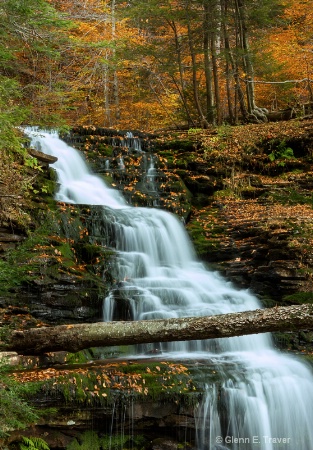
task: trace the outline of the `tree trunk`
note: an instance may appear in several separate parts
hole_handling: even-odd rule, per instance
[[[185,93],[185,77],[183,64],[182,51],[182,43],[181,45],[182,38],[179,34],[175,21],[169,19],[167,22],[173,31],[175,44],[176,56],[177,63],[178,67],[179,77],[179,85],[176,81],[174,74],[171,75],[171,76],[180,96],[186,115],[189,127],[194,125],[193,121],[190,114],[188,104]]]
[[[237,96],[235,91],[234,101],[235,107],[233,110],[232,99],[231,82],[232,74],[235,74],[236,72],[235,66],[232,54],[230,48],[229,38],[226,24],[227,22],[228,11],[227,6],[227,0],[221,0],[221,5],[222,27],[222,32],[224,41],[225,57],[225,66],[226,84],[227,100],[229,115],[229,120],[231,124],[235,124],[237,122],[236,105]],[[235,79],[237,84],[238,80]]]
[[[221,110],[220,89],[219,85],[218,64],[217,59],[216,38],[216,33],[212,31],[211,36],[211,40],[210,44],[211,50],[211,55],[212,65],[214,84],[215,102],[216,112],[216,116],[217,124],[221,126],[222,120]]]
[[[190,52],[191,59],[192,63],[192,71],[193,91],[195,104],[202,128],[208,128],[208,122],[206,118],[203,113],[198,90],[197,67],[196,50],[194,46],[192,29],[189,16],[189,2],[188,0],[186,9],[187,15],[187,25],[188,41]]]
[[[254,80],[254,71],[250,52],[248,40],[248,32],[246,20],[246,9],[244,0],[236,0],[235,4],[236,6],[236,11],[238,18],[240,41],[240,45],[242,50],[242,54],[243,68],[245,73],[245,77],[247,98],[248,110],[250,114],[252,113],[255,108]]]
[[[297,331],[301,329],[313,329],[313,305],[302,305],[300,306],[278,307],[267,309],[250,311],[205,317],[197,317],[173,319],[165,319],[129,322],[105,322],[90,324],[64,325],[52,327],[35,328],[24,331],[14,331],[7,337],[6,342],[0,342],[0,350],[13,351],[28,355],[36,355],[52,351],[65,351],[76,352],[85,348],[159,342],[180,341],[219,338],[278,331]]]
[[[203,29],[203,43],[204,65],[204,69],[206,84],[206,111],[208,122],[215,125],[215,110],[213,100],[213,89],[212,70],[210,58],[210,38],[212,23],[211,9],[211,5],[209,1],[205,0],[203,3],[204,10]]]
[[[102,124],[106,127],[110,127],[111,125],[111,119],[110,102],[110,98],[109,77],[109,70],[108,63],[104,61],[103,66],[103,87],[104,105],[105,115],[104,120],[104,124]],[[106,61],[109,57],[109,53],[106,49],[105,55],[105,59]]]
[[[114,68],[113,75],[113,90],[115,109],[115,120],[117,123],[120,119],[120,115],[119,92],[119,82],[116,68]],[[111,5],[111,23],[112,31],[111,33],[112,37],[112,41],[115,47],[116,34],[116,27],[115,4],[115,0],[112,0]],[[114,66],[115,66],[116,62],[116,50],[114,46],[112,52],[112,58]]]

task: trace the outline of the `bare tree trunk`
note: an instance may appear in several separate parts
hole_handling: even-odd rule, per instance
[[[24,331],[14,331],[7,337],[6,342],[0,342],[0,350],[15,351],[27,355],[36,355],[52,351],[65,351],[76,352],[85,348],[145,343],[179,341],[202,339],[211,339],[278,331],[297,331],[301,329],[313,329],[313,305],[281,307],[205,317],[199,317],[172,319],[165,319],[129,322],[105,322],[90,324],[62,325],[53,327],[34,328]]]
[[[248,109],[250,115],[255,108],[254,78],[254,71],[249,47],[248,36],[248,30],[247,30],[245,2],[244,0],[236,0],[235,3],[236,7],[236,11],[238,19],[240,39],[240,43],[243,55],[242,58],[243,63],[243,67],[245,74]]]
[[[213,87],[212,72],[212,68],[209,51],[210,45],[210,30],[212,25],[211,6],[209,1],[205,0],[203,4],[204,8],[203,33],[203,42],[204,62],[204,66],[206,85],[206,100],[207,118],[210,123],[215,124],[215,115],[213,99]]]
[[[194,45],[193,37],[190,20],[188,16],[189,12],[189,0],[187,3],[187,20],[188,40],[190,52],[192,63],[192,69],[193,91],[195,104],[200,121],[203,128],[208,128],[208,122],[206,118],[203,113],[198,91],[197,68],[196,51]]]
[[[120,114],[119,93],[119,82],[118,78],[117,71],[118,70],[114,69],[113,76],[113,89],[115,108],[115,118],[117,122],[120,120]],[[112,0],[111,5],[111,17],[112,35],[112,39],[113,43],[114,43],[116,36],[116,26],[115,5],[115,0]],[[112,53],[112,57],[114,65],[115,65],[116,53],[115,47],[114,49],[113,47]]]
[[[231,84],[232,72],[234,72],[234,61],[230,49],[229,39],[226,22],[227,22],[227,17],[228,13],[227,6],[227,0],[221,0],[222,32],[224,41],[225,57],[225,65],[226,83],[227,99],[229,115],[229,120],[231,124],[236,123],[236,90],[234,95],[235,103],[235,108],[233,108]]]
[[[168,20],[168,23],[172,30],[174,34],[175,45],[177,61],[179,72],[180,87],[175,79],[174,75],[171,76],[179,93],[181,100],[183,104],[186,115],[188,122],[188,126],[194,126],[194,124],[189,111],[188,104],[185,93],[185,79],[184,70],[182,62],[181,40],[181,36],[179,36],[176,24],[173,20]]]
[[[235,82],[235,123],[238,120],[237,103],[239,103],[240,110],[243,117],[246,118],[248,115],[248,111],[245,102],[244,94],[241,86],[239,72],[238,53],[234,59],[230,44],[230,40],[227,32],[227,28],[225,28],[226,33],[225,36],[225,49],[232,67],[233,74]],[[235,0],[235,11],[234,16],[236,44],[237,54],[240,47],[241,47],[240,28],[240,22],[237,11],[237,0]],[[224,10],[226,14],[228,4],[226,0],[224,0]]]
[[[232,124],[236,123],[235,122],[235,118],[233,112],[232,102],[231,95],[231,81],[230,66],[228,61],[226,61],[225,67],[226,83],[227,101],[229,118],[229,122]]]
[[[110,105],[109,84],[109,69],[108,65],[105,61],[103,64],[103,85],[104,105],[105,114],[104,121],[104,126],[111,126],[111,116]],[[108,51],[106,51],[105,59],[108,59],[109,55],[108,56]]]
[[[216,38],[216,34],[212,30],[211,37],[211,49],[212,67],[213,71],[214,87],[215,98],[216,114],[217,124],[219,125],[222,123],[221,108],[220,94],[219,83],[218,68],[217,59]]]

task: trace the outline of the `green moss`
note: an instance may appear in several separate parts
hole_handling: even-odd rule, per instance
[[[278,333],[273,333],[272,336],[276,347],[280,348],[281,349],[291,349],[293,346],[294,335],[291,333],[284,333],[276,332]]]
[[[101,450],[101,443],[98,436],[95,432],[92,431],[88,431],[84,433],[78,438],[78,441],[76,438],[65,448],[68,450]]]
[[[220,247],[220,240],[218,239],[209,239],[205,234],[205,233],[201,227],[200,226],[197,230],[195,227],[188,227],[188,231],[191,238],[193,242],[197,252],[200,258],[209,255],[213,251],[217,251]]]
[[[27,272],[23,266],[23,268],[18,266],[12,266],[9,262],[0,260],[0,295],[4,295],[6,294],[16,287],[21,285],[23,282],[27,282],[30,278],[27,274]]]
[[[185,159],[184,159],[179,158],[174,160],[175,166],[176,167],[179,169],[186,169],[188,165],[188,161]]]
[[[101,176],[105,182],[106,183],[110,185],[114,182],[114,180],[112,176],[110,175],[101,175]]]
[[[313,366],[313,354],[304,354],[306,355],[302,355],[302,357],[304,360],[305,361],[311,366],[311,370]]]
[[[158,148],[159,148],[163,149],[160,151],[165,151],[167,150],[184,152],[189,151],[189,152],[194,150],[194,141],[190,139],[184,139],[178,138],[177,140],[175,139],[171,139],[166,141],[162,143],[158,143]]]
[[[313,292],[300,292],[284,296],[283,298],[283,302],[287,304],[299,304],[297,305],[304,304],[313,304]]]
[[[71,278],[76,277],[78,281],[91,289],[104,293],[107,284],[112,282],[110,271],[106,272],[105,283],[102,274],[112,255],[112,251],[105,250],[99,245],[89,243],[88,231],[84,222],[84,216],[90,213],[90,210],[69,205],[65,206],[61,205],[59,210],[51,211],[42,211],[36,219],[40,225],[33,231],[29,233],[25,240],[14,249],[7,251],[4,259],[0,260],[0,295],[6,296],[10,295],[10,302],[15,295],[20,304],[22,299],[18,294],[19,290],[35,283],[51,283],[59,279],[65,274],[69,274]],[[90,304],[88,293],[84,292],[78,298],[76,293],[77,300],[81,301],[82,296],[87,295]],[[70,295],[67,300],[71,302]],[[75,295],[71,300],[74,301]]]
[[[57,379],[47,381],[44,388],[45,392],[52,395],[57,392],[62,394],[66,403],[76,402],[91,405],[111,405],[116,401],[120,400],[126,403],[135,398],[139,400],[150,401],[160,400],[175,401],[178,399],[181,403],[195,401],[194,395],[196,388],[193,383],[189,370],[184,366],[180,364],[160,362],[151,363],[131,364],[121,362],[119,363],[113,363],[87,369],[74,369],[58,376]]]
[[[262,197],[281,204],[286,205],[295,205],[300,204],[302,205],[307,204],[313,206],[313,195],[310,193],[304,193],[292,188],[288,188],[282,189],[272,190],[263,195]]]
[[[226,189],[216,191],[213,195],[214,199],[236,199],[240,198],[238,194],[235,193],[232,189],[228,188]]]
[[[81,364],[89,362],[92,358],[92,357],[89,350],[87,349],[74,353],[68,353],[66,357],[66,363],[69,364],[73,363],[76,364]]]
[[[99,437],[96,432],[92,431],[86,431],[78,437],[73,440],[66,448],[68,450],[117,450],[126,449],[139,450],[147,447],[145,446],[148,444],[145,439],[142,435],[138,435],[134,436],[126,435],[121,433],[117,435],[107,435],[103,437]]]
[[[187,226],[187,230],[193,242],[198,255],[204,258],[216,252],[221,248],[221,244],[224,240],[225,230],[220,220],[219,211],[215,208],[211,208],[209,207],[196,212],[196,213],[191,219]]]
[[[29,235],[29,237],[15,249],[7,252],[5,259],[0,260],[0,294],[3,295],[11,291],[15,288],[29,282],[32,278],[32,273],[35,271],[40,270],[40,266],[45,264],[37,259],[38,253],[35,249],[41,247],[48,245],[49,241],[40,229],[39,229]]]
[[[181,177],[183,178],[187,176],[186,175],[188,174],[188,171],[186,170],[180,169],[176,169],[175,171],[175,175],[176,174]]]
[[[158,155],[164,158],[169,158],[173,156],[173,154],[169,151],[160,151],[159,150]]]
[[[113,154],[114,149],[113,147],[109,145],[105,145],[101,143],[98,143],[97,148],[97,149],[101,154],[102,156],[111,157]]]

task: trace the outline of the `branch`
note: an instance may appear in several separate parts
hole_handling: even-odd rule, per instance
[[[279,331],[297,331],[301,329],[313,329],[313,305],[302,305],[300,306],[278,307],[273,308],[205,317],[197,317],[173,319],[166,319],[129,322],[105,322],[90,324],[62,325],[51,327],[35,328],[24,331],[14,331],[7,337],[6,342],[0,343],[0,349],[14,351],[29,355],[36,355],[51,351],[65,351],[76,352],[85,348],[147,343],[219,338]]]
[[[0,194],[0,198],[8,197],[11,198],[17,198],[19,199],[23,197],[19,195],[7,194]]]
[[[308,78],[303,78],[305,79],[298,80],[294,80],[276,81],[266,81],[248,80],[241,80],[248,83],[271,84],[277,84],[294,83],[309,82],[313,82],[313,80],[312,80]]]

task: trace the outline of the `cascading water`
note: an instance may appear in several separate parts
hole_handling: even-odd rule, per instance
[[[104,320],[120,320],[117,298],[127,301],[127,318],[135,320],[210,315],[256,309],[260,307],[256,298],[247,291],[238,291],[216,273],[207,271],[197,260],[190,242],[180,221],[171,214],[157,209],[129,207],[118,192],[108,188],[98,177],[92,174],[76,150],[68,146],[55,134],[39,133],[27,130],[32,139],[32,145],[43,152],[58,157],[55,167],[60,185],[56,198],[64,202],[105,206],[102,214],[112,216],[111,229],[114,233],[115,245],[118,254],[117,275],[119,281],[104,303]],[[281,354],[273,349],[270,335],[253,335],[223,339],[159,344],[158,349],[167,358],[197,358],[211,360],[219,372],[219,385],[207,385],[203,403],[196,409],[197,435],[197,448],[201,450],[216,450],[220,449],[247,450],[259,449],[264,450],[313,450],[313,378],[309,369],[295,358]]]

